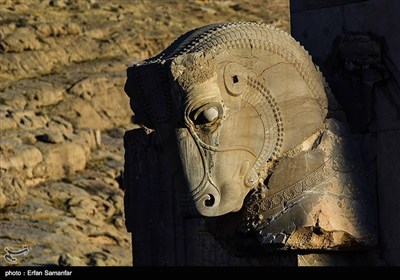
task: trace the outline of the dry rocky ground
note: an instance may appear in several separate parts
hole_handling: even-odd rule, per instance
[[[126,68],[130,63],[156,54],[167,46],[179,35],[193,28],[214,22],[233,21],[253,21],[270,23],[288,31],[289,25],[288,0],[193,1],[65,0],[0,0],[0,246],[1,256],[0,265],[9,265],[3,257],[5,247],[17,249],[24,245],[29,245],[29,255],[18,257],[18,265],[132,265],[130,234],[126,230],[124,222],[122,176],[124,160],[123,135],[126,130],[134,128],[128,99],[123,90]]]

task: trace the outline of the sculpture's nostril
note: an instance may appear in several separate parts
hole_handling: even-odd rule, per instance
[[[204,206],[208,207],[212,207],[214,205],[215,201],[215,199],[213,195],[212,194],[208,194],[209,197],[210,198],[204,201]]]

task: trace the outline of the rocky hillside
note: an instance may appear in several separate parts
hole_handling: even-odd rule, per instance
[[[0,0],[0,250],[5,254],[4,248],[19,249],[24,245],[28,245],[30,254],[18,257],[18,265],[132,265],[130,234],[126,230],[124,223],[122,177],[124,160],[123,135],[125,131],[134,128],[129,102],[123,90],[125,79],[125,70],[130,63],[156,54],[170,44],[177,36],[193,28],[210,23],[228,21],[254,21],[271,23],[288,31],[288,0],[209,1],[205,0],[179,1],[77,0]],[[9,265],[1,256],[0,265]]]

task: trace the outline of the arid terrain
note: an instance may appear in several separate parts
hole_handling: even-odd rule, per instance
[[[229,21],[253,21],[269,23],[289,32],[289,0],[229,0],[225,1],[185,0],[167,1],[159,0],[137,1],[121,0],[117,1],[99,0],[0,0],[0,246],[1,256],[0,265],[12,265],[3,258],[5,247],[16,250],[27,244],[30,252],[26,255],[17,257],[17,265],[88,265],[93,266],[132,265],[131,238],[125,227],[123,201],[124,192],[122,183],[124,162],[123,136],[125,131],[134,128],[128,97],[124,94],[125,70],[129,64],[155,55],[166,47],[179,35],[194,28],[211,23]]]

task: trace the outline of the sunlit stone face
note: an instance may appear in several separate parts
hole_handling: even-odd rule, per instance
[[[196,211],[200,214],[206,216],[217,216],[240,210],[245,197],[251,188],[259,183],[258,176],[253,168],[263,147],[264,139],[264,132],[263,123],[255,107],[238,96],[231,95],[224,85],[220,86],[218,82],[218,75],[214,75],[209,79],[197,84],[186,91],[180,91],[183,96],[182,101],[183,127],[177,130],[177,138],[180,156],[183,166],[185,178],[189,188],[190,198],[194,203]]]

